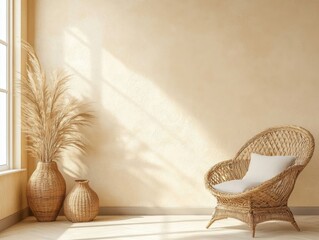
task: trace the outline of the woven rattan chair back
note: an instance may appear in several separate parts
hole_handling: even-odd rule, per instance
[[[283,156],[295,156],[296,158],[295,164],[306,166],[310,159],[313,154],[314,148],[314,140],[312,135],[307,130],[300,127],[294,126],[285,126],[283,127],[271,128],[264,131],[254,137],[247,142],[239,151],[236,155],[234,159],[250,159],[251,153],[256,153],[264,155],[272,156],[276,155]]]

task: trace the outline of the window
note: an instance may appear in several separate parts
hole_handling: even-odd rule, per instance
[[[11,143],[10,134],[10,106],[11,100],[10,83],[9,79],[10,79],[10,53],[10,23],[9,19],[10,11],[9,0],[0,0],[0,170],[4,170],[9,168],[10,162],[10,141]]]

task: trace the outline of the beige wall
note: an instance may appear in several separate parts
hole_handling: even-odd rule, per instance
[[[101,206],[188,207],[208,207],[215,201],[204,188],[203,177],[210,166],[222,160],[231,158],[246,140],[267,127],[285,124],[300,125],[310,130],[318,141],[319,126],[318,95],[319,85],[319,1],[260,1],[235,1],[216,0],[162,1],[118,0],[64,1],[35,0],[33,7],[34,15],[30,17],[34,45],[46,70],[66,69],[75,76],[70,88],[72,94],[83,100],[92,102],[97,112],[98,121],[90,138],[94,149],[84,158],[75,153],[69,154],[60,165],[70,189],[75,178],[88,178],[100,197]],[[301,175],[290,202],[294,206],[319,206],[319,195],[318,186],[319,178],[318,149],[311,162]]]
[[[26,184],[27,176],[26,171],[20,171],[8,174],[0,176],[0,182],[1,196],[2,194],[0,205],[0,220],[11,215],[16,213],[26,208],[27,208],[26,193]]]

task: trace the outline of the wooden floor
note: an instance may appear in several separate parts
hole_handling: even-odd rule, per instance
[[[66,239],[89,240],[111,239],[118,240],[126,239],[145,240],[166,240],[170,239],[179,240],[223,240],[252,239],[248,228],[245,224],[233,219],[228,219],[215,222],[211,228],[207,230],[205,226],[210,217],[201,215],[191,216],[180,215],[178,216],[98,216],[95,221],[87,223],[77,223],[73,224],[69,222],[63,217],[59,217],[56,222],[44,223],[39,223],[32,217],[28,217],[23,221],[0,233],[0,239],[17,240],[57,239],[62,240]],[[319,216],[296,216],[296,220],[303,231],[297,233],[291,224],[284,222],[271,222],[259,224],[257,227],[256,239],[281,239],[286,240],[303,239],[319,239]]]

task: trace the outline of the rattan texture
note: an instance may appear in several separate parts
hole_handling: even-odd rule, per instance
[[[248,224],[252,232],[252,236],[255,237],[255,229],[257,224],[265,221],[274,220],[289,221],[299,232],[300,230],[287,204],[290,195],[294,188],[297,177],[311,159],[315,146],[314,139],[311,133],[302,127],[294,126],[282,126],[268,129],[260,133],[248,141],[238,152],[233,159],[221,162],[212,167],[207,173],[205,177],[206,188],[217,198],[217,205],[212,217],[207,226],[207,229],[214,221],[227,218],[235,218]],[[262,184],[238,194],[224,193],[214,189],[214,185],[223,182],[243,178],[248,169],[251,153],[256,153],[271,156],[295,156],[296,160],[294,164],[278,175]]]
[[[98,215],[99,209],[99,200],[98,196],[90,187],[87,180],[76,180],[76,184],[67,196],[64,203],[64,213],[67,219],[72,222],[86,222],[91,221]]]
[[[27,196],[28,204],[32,212],[39,222],[55,221],[63,204],[63,201],[65,197],[66,185],[65,181],[62,175],[59,171],[56,162],[38,162],[36,170],[34,171],[29,180],[27,187]]]

